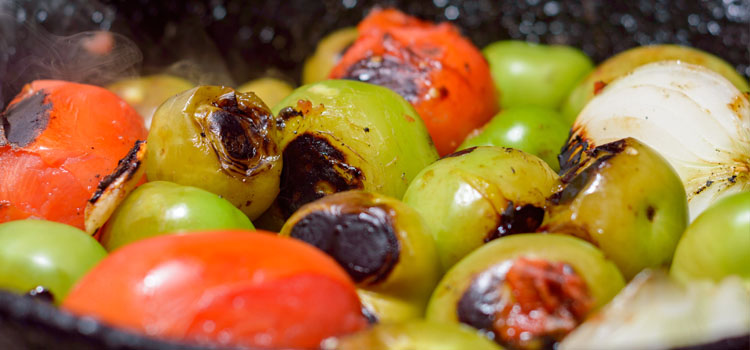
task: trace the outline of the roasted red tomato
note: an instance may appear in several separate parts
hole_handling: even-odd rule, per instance
[[[23,90],[0,115],[0,202],[0,222],[36,217],[84,228],[84,207],[95,191],[99,182],[117,166],[119,160],[126,156],[137,140],[145,140],[146,130],[140,117],[135,110],[114,94],[105,89],[99,87],[68,82],[47,80],[33,82],[25,86]]]
[[[346,52],[339,63],[331,72],[330,77],[359,80],[391,88],[413,104],[424,121],[441,156],[453,152],[472,130],[484,124],[498,111],[497,97],[488,65],[478,49],[468,40],[461,36],[457,28],[448,23],[434,24],[411,17],[392,9],[374,11],[358,25],[359,38]]]
[[[316,348],[324,338],[360,330],[367,324],[353,283],[343,269],[324,253],[303,242],[260,231],[214,231],[184,235],[161,236],[133,243],[117,250],[99,264],[76,285],[63,303],[63,308],[81,315],[90,315],[111,324],[150,335],[179,341],[226,346]]]

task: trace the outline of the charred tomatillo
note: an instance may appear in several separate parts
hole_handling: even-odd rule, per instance
[[[653,62],[669,60],[675,60],[704,66],[722,75],[726,78],[741,91],[750,91],[750,86],[745,78],[738,74],[734,67],[722,59],[705,51],[689,47],[676,45],[654,45],[650,46],[642,46],[630,49],[611,57],[599,65],[574,88],[563,104],[561,110],[564,118],[572,124],[580,112],[590,99],[607,84],[640,66]]]
[[[589,241],[601,249],[608,258],[617,264],[625,277],[629,279],[645,268],[666,265],[670,263],[678,242],[687,225],[688,219],[687,201],[684,187],[675,171],[664,158],[651,148],[632,138],[626,138],[596,148],[583,156],[589,156],[580,165],[562,176],[565,188],[551,199],[554,204],[548,208],[548,214],[540,230],[549,232],[570,234]]]
[[[253,92],[265,103],[269,106],[273,106],[279,102],[293,91],[294,87],[284,80],[270,77],[263,77],[248,82],[238,87],[236,91],[243,92]]]
[[[272,109],[283,126],[283,137],[278,146],[283,155],[283,169],[281,173],[280,193],[271,207],[255,224],[266,229],[277,231],[288,217],[303,205],[329,194],[355,189],[378,193],[400,199],[410,182],[420,170],[437,159],[437,153],[424,124],[410,104],[390,89],[371,84],[348,80],[329,80],[300,87]]]
[[[475,135],[469,137],[459,146],[458,150],[464,149],[476,146],[498,146],[518,149],[541,158],[555,171],[559,171],[559,164],[557,158],[558,153],[567,140],[570,127],[555,110],[544,107],[534,106],[520,106],[502,110]]]
[[[164,74],[153,75],[120,80],[106,87],[132,106],[133,106],[144,119],[146,129],[150,128],[153,115],[158,107],[169,98],[177,94],[190,89],[196,85],[187,80],[175,76]]]
[[[418,212],[398,200],[384,195],[356,190],[352,190],[327,196],[303,206],[288,219],[279,234],[308,242],[329,254],[345,269],[356,283],[363,303],[379,321],[396,321],[422,317],[428,299],[439,278],[440,271],[435,244],[427,226]]]
[[[539,349],[558,341],[585,319],[590,312],[604,305],[617,294],[624,285],[624,280],[617,267],[592,245],[584,241],[570,236],[555,234],[519,234],[498,239],[488,243],[474,251],[459,262],[445,275],[432,295],[427,312],[427,320],[441,322],[464,323],[494,336],[495,341],[514,349]]]
[[[473,329],[463,325],[433,322],[422,320],[415,320],[406,322],[388,323],[378,324],[366,330],[340,337],[327,339],[322,342],[322,350],[358,350],[367,349],[390,350],[407,350],[418,349],[441,350],[466,349],[477,350],[499,350],[503,349]]]
[[[302,78],[303,84],[308,84],[328,79],[329,74],[335,65],[340,61],[341,57],[348,47],[354,43],[358,36],[358,30],[354,27],[346,27],[337,30],[324,37],[318,44],[314,54],[305,61],[303,69]]]
[[[51,221],[26,219],[0,224],[0,287],[21,293],[26,293],[39,286],[51,293],[55,302],[60,303],[65,297],[70,289],[78,280],[108,254],[97,241],[85,232],[72,226]]]
[[[481,51],[489,63],[491,72],[498,94],[502,108],[507,108],[530,105],[540,106],[557,109],[575,86],[593,67],[592,60],[580,50],[574,47],[558,45],[544,45],[518,41],[501,41],[490,44]]]
[[[736,275],[742,278],[746,286],[750,287],[750,191],[746,191],[727,196],[710,207],[694,220],[688,227],[678,245],[675,254],[670,273],[678,280],[684,282],[695,279],[708,279],[717,282],[730,275]]]
[[[543,221],[546,198],[559,190],[560,183],[557,175],[543,160],[522,151],[508,148],[481,146],[460,151],[443,158],[424,169],[409,186],[403,200],[418,211],[424,218],[436,242],[442,267],[445,271],[465,255],[488,241],[514,233],[534,232]]]
[[[212,193],[196,187],[179,185],[174,183],[163,181],[154,181],[142,185],[132,192],[116,210],[103,230],[100,241],[107,250],[111,251],[129,243],[146,238],[162,234],[201,230],[222,229],[255,229],[245,214],[224,199]]]
[[[279,178],[281,171],[280,126],[274,118],[267,106],[253,93],[241,93],[227,87],[211,86],[199,86],[171,98],[159,107],[155,114],[148,138],[148,151],[146,163],[146,174],[150,181],[162,180],[201,188],[222,196],[245,213],[250,219],[254,219],[267,209],[279,191]]]

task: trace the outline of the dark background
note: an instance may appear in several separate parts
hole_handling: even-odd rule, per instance
[[[271,1],[210,0],[192,1],[105,0],[101,2],[48,0],[34,1],[0,1],[0,44],[0,107],[12,97],[24,83],[36,78],[62,78],[100,84],[135,73],[171,72],[201,83],[236,85],[266,74],[298,82],[303,60],[313,51],[318,40],[336,28],[354,25],[374,6],[395,6],[407,12],[429,20],[454,22],[477,46],[482,47],[496,40],[512,38],[546,43],[567,44],[581,48],[598,62],[615,53],[634,46],[655,43],[674,43],[694,46],[721,56],[732,64],[745,76],[750,75],[750,0],[653,0],[611,1],[525,0],[515,1],[483,0],[467,1],[445,0],[408,1],[338,0],[310,1],[301,0]],[[52,43],[53,49],[35,43],[51,35],[68,36],[86,30],[110,30],[132,39],[142,54],[142,60],[130,56],[101,65],[89,64],[102,70],[91,75],[90,69],[71,54],[65,55],[66,46]],[[47,66],[57,64],[52,70]]]

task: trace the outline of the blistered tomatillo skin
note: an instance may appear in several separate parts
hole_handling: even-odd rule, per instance
[[[476,135],[471,135],[459,146],[458,150],[479,146],[497,146],[518,149],[536,156],[542,159],[555,171],[559,171],[559,164],[557,158],[558,153],[567,140],[570,126],[563,121],[559,113],[552,109],[535,106],[521,106],[513,108],[504,109],[480,129]]]
[[[509,234],[534,232],[543,221],[547,197],[559,190],[560,183],[557,175],[543,160],[516,149],[482,146],[463,150],[435,162],[423,170],[410,185],[403,200],[423,216],[437,244],[438,253],[443,270],[447,270],[461,258],[484,243]]]
[[[110,91],[96,86],[61,81],[39,80],[26,85],[21,92],[0,115],[0,206],[0,222],[34,217],[69,224],[84,230],[84,208],[96,190],[99,182],[113,171],[121,158],[125,157],[136,142],[147,138],[143,121],[134,109]]]
[[[577,153],[583,158],[565,173],[562,178],[565,188],[550,200],[555,204],[548,208],[548,214],[539,230],[549,232],[570,234],[586,240],[600,248],[608,258],[617,264],[625,277],[630,279],[643,269],[649,267],[665,266],[670,263],[678,242],[688,222],[688,211],[685,190],[677,174],[665,159],[649,147],[632,138],[622,140],[603,145],[583,154]],[[564,158],[569,155],[564,153],[560,156]]]
[[[351,46],[358,37],[358,33],[356,27],[346,27],[337,30],[327,35],[318,43],[315,53],[305,61],[302,74],[302,84],[309,84],[327,79],[331,71],[340,60],[345,51]]]
[[[420,170],[437,159],[437,154],[424,125],[411,105],[397,94],[387,88],[360,82],[344,80],[330,80],[300,87],[273,108],[274,113],[283,123],[283,137],[278,146],[283,155],[283,169],[281,173],[280,193],[272,206],[255,224],[266,229],[278,230],[289,216],[305,204],[329,194],[355,189],[384,194],[399,199],[403,194],[409,183]]]
[[[99,239],[105,248],[110,251],[138,240],[162,234],[213,229],[255,229],[245,214],[235,207],[228,201],[212,193],[196,187],[180,185],[164,181],[153,181],[140,186],[127,197],[118,207],[103,230]]]
[[[427,300],[438,281],[440,270],[434,241],[421,217],[415,210],[396,199],[379,194],[355,190],[330,195],[305,205],[287,220],[280,234],[305,241],[328,253],[345,269],[357,284],[363,303],[379,321],[394,321],[422,317]]]
[[[718,282],[730,275],[736,275],[742,278],[746,286],[750,286],[750,229],[750,190],[725,197],[706,210],[689,225],[678,244],[671,267],[670,274],[680,281],[685,282],[692,280],[708,279]]]
[[[454,324],[433,322],[422,320],[415,320],[406,322],[378,324],[366,330],[342,337],[327,340],[322,343],[322,350],[361,350],[365,349],[394,350],[421,349],[438,350],[470,349],[475,350],[502,350],[499,346],[469,327]]]
[[[102,261],[76,285],[63,303],[63,308],[77,315],[88,315],[114,326],[156,337],[198,344],[209,344],[223,348],[243,347],[258,348],[316,348],[324,338],[342,335],[363,329],[367,324],[353,283],[336,262],[317,249],[305,243],[268,232],[239,230],[235,231],[223,230],[181,235],[166,235],[139,241],[119,249]]]
[[[270,205],[278,192],[279,177],[281,170],[280,128],[267,106],[252,93],[241,93],[227,87],[201,86],[178,94],[162,104],[155,113],[148,139],[149,146],[145,170],[150,181],[162,180],[201,188],[221,196],[243,211],[251,219],[257,218]]]
[[[538,106],[557,109],[570,92],[583,77],[593,69],[593,63],[589,57],[579,49],[573,47],[560,45],[543,45],[520,41],[499,41],[489,45],[483,49],[482,53],[488,62],[494,83],[498,92],[498,98],[503,109],[521,106]]]
[[[432,321],[462,323],[484,331],[497,342],[512,348],[529,349],[545,348],[553,344],[582,321],[585,316],[608,302],[624,285],[623,277],[613,263],[607,260],[599,250],[582,240],[564,235],[550,234],[520,234],[495,240],[477,249],[456,264],[442,279],[432,295],[427,312],[427,319]]]
[[[705,51],[689,47],[676,45],[654,45],[650,46],[642,46],[630,49],[611,57],[599,65],[575,87],[563,104],[561,111],[564,117],[569,123],[573,123],[580,112],[588,102],[605,86],[619,77],[624,75],[638,67],[652,62],[674,60],[704,66],[722,75],[741,91],[745,92],[750,91],[750,85],[732,66],[722,59]]]
[[[0,224],[0,287],[24,294],[39,286],[50,293],[57,304],[63,300],[72,286],[104,257],[108,254],[97,241],[81,230],[68,225],[44,220],[27,220],[19,220]]]
[[[358,26],[359,38],[346,52],[339,63],[331,72],[330,78],[359,80],[387,87],[394,90],[415,106],[419,115],[425,123],[440,155],[451,154],[471,131],[487,122],[498,110],[497,98],[487,62],[476,47],[467,39],[462,37],[458,29],[449,23],[434,24],[411,17],[394,9],[374,9]]]

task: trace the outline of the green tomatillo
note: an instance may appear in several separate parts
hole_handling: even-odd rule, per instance
[[[557,111],[545,107],[533,106],[520,106],[501,110],[489,123],[482,127],[478,134],[469,137],[457,148],[460,150],[476,146],[497,146],[518,149],[536,156],[544,160],[553,170],[558,171],[559,167],[557,156],[567,139],[569,133],[570,125],[564,122]]]
[[[424,124],[412,106],[403,98],[388,88],[350,80],[328,80],[300,87],[272,109],[283,127],[283,139],[278,143],[283,159],[279,194],[272,206],[255,224],[265,229],[275,231],[279,229],[287,218],[303,205],[329,194],[355,189],[378,193],[400,199],[411,181],[423,168],[437,159],[438,155]]]
[[[105,248],[110,251],[138,240],[166,233],[175,233],[188,231],[222,229],[255,229],[245,214],[224,199],[212,193],[196,187],[179,185],[174,183],[163,181],[155,181],[144,184],[131,193],[115,211],[108,223],[104,226],[100,239]]]
[[[68,225],[49,221],[27,219],[0,224],[0,287],[24,294],[38,287],[50,292],[55,303],[60,303],[68,293],[70,289],[78,280],[107,255],[105,249],[93,238],[84,231]]]
[[[579,49],[567,46],[555,45],[544,45],[518,41],[501,41],[490,44],[483,49],[483,53],[489,63],[492,76],[499,95],[502,108],[530,105],[542,106],[556,110],[575,86],[593,67],[592,61]]]
[[[482,146],[463,150],[447,156],[425,168],[410,185],[404,197],[404,202],[417,210],[425,219],[436,242],[439,256],[444,271],[473,250],[487,242],[510,234],[534,232],[542,222],[545,214],[546,198],[559,190],[560,183],[557,174],[542,160],[537,157],[516,149]]]

